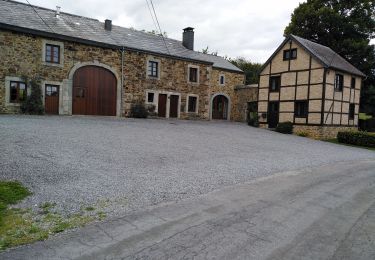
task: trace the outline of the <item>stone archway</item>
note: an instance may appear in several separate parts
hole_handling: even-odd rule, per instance
[[[216,93],[218,94],[214,94],[211,98],[210,105],[210,120],[230,120],[231,107],[231,103],[230,98],[229,96],[223,93]]]

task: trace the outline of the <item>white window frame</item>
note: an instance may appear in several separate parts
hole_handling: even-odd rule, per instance
[[[153,79],[160,80],[161,70],[161,61],[158,59],[156,59],[152,57],[148,57],[146,61],[146,78],[149,79]],[[148,74],[148,70],[149,62],[154,62],[158,63],[158,73],[157,77],[153,77]]]
[[[225,86],[226,83],[226,79],[225,74],[220,74],[219,77],[219,85],[221,86]],[[221,83],[221,80],[222,76],[224,80],[223,79],[223,83]]]
[[[192,94],[188,94],[187,97],[186,101],[186,105],[185,112],[188,113],[193,113],[198,114],[199,108],[199,95]],[[191,97],[196,97],[196,107],[195,112],[189,112],[189,98]]]
[[[10,102],[10,83],[13,82],[22,82],[26,84],[27,94],[27,96],[29,96],[31,92],[31,88],[29,88],[29,86],[28,82],[25,82],[24,79],[23,79],[19,77],[6,76],[5,79],[5,106],[21,107],[21,103],[14,103]]]
[[[200,67],[196,65],[189,64],[188,66],[187,79],[188,83],[193,84],[199,84],[200,80]],[[197,82],[194,82],[190,81],[190,68],[196,68],[197,70]]]
[[[63,42],[48,40],[43,40],[42,43],[42,64],[47,66],[62,67],[60,68],[64,67],[64,44]],[[46,45],[55,45],[60,47],[59,53],[60,57],[59,56],[60,63],[54,63],[46,62]]]

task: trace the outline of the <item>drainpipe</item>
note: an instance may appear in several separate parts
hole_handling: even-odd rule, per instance
[[[121,118],[121,114],[123,110],[123,99],[124,83],[124,51],[125,53],[124,47],[122,47],[121,52],[121,91],[120,98],[121,96],[120,107],[120,116]]]

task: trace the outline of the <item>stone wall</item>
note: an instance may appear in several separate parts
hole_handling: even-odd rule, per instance
[[[251,102],[257,102],[258,98],[258,89],[257,85],[252,85],[246,86],[239,86],[235,87],[234,103],[236,104],[233,111],[232,112],[233,119],[234,121],[245,122],[247,121],[248,107],[248,103]]]
[[[180,118],[192,118],[209,119],[211,97],[217,93],[222,93],[228,96],[230,100],[235,100],[234,86],[243,84],[244,77],[242,73],[226,71],[215,68],[208,64],[174,59],[137,52],[124,51],[124,85],[121,87],[121,60],[122,55],[120,51],[64,41],[55,41],[34,36],[6,31],[0,31],[0,59],[2,63],[0,67],[0,113],[18,113],[19,105],[9,104],[5,96],[5,81],[7,77],[20,77],[39,78],[42,82],[51,82],[60,85],[60,114],[71,115],[72,99],[72,79],[75,69],[85,65],[101,66],[111,71],[117,77],[118,85],[117,116],[129,116],[132,104],[139,102],[146,102],[147,92],[154,92],[156,97],[159,93],[170,94],[176,94],[180,96],[179,107]],[[62,65],[45,64],[43,60],[43,49],[46,42],[62,46],[61,50],[62,56]],[[147,77],[147,60],[157,60],[159,64],[160,76],[156,79]],[[198,97],[198,113],[187,113],[187,98],[189,94]],[[196,66],[199,70],[199,83],[190,83],[188,79],[188,72],[189,66]],[[225,75],[225,85],[219,85],[219,75]],[[157,98],[154,104],[157,110]],[[231,102],[233,111],[235,103]],[[120,111],[121,103],[123,109]]]
[[[295,134],[302,133],[307,133],[309,138],[310,137],[316,139],[320,139],[320,140],[336,138],[337,137],[337,133],[341,131],[355,131],[359,129],[356,127],[350,127],[340,126],[342,127],[334,126],[317,126],[299,125],[295,125],[294,128],[294,132]]]

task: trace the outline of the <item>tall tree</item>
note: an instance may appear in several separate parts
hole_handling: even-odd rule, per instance
[[[370,41],[375,38],[375,1],[371,0],[307,0],[307,2],[300,4],[294,11],[292,15],[290,24],[286,27],[284,35],[294,34],[309,39],[330,47],[367,75],[368,78],[364,81],[364,85],[361,97],[361,111],[369,113],[375,114],[375,47]]]
[[[259,80],[258,74],[259,75],[262,64],[258,63],[254,63],[247,59],[243,57],[239,57],[235,59],[228,59],[230,62],[239,68],[244,71],[246,78],[245,83],[248,84],[256,84],[260,81]]]

